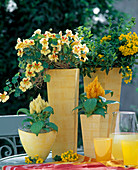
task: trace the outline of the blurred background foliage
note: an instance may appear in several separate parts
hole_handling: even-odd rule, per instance
[[[106,30],[104,30],[104,26],[108,24],[107,20],[110,16],[112,20],[118,20],[122,17],[126,17],[125,14],[118,11],[114,8],[113,4],[118,2],[115,0],[67,0],[37,0],[33,1],[27,0],[0,0],[0,5],[0,58],[0,92],[3,92],[3,88],[5,85],[5,81],[11,77],[13,77],[18,70],[18,65],[17,56],[15,48],[16,42],[18,37],[25,39],[30,37],[37,28],[41,29],[43,33],[51,28],[53,29],[53,31],[58,33],[60,30],[65,31],[67,28],[72,30],[78,27],[83,25],[89,27],[93,34],[99,35]],[[43,90],[35,89],[29,91],[25,94],[18,98],[13,97],[6,103],[0,103],[0,114],[16,114],[16,111],[21,107],[27,107],[30,100],[40,92]],[[47,96],[45,90],[43,92],[43,97]],[[46,85],[43,86],[46,88]]]
[[[57,33],[61,30],[64,31],[67,29],[71,29],[72,30],[80,26],[84,26],[89,27],[94,35],[100,36],[105,31],[104,26],[108,24],[108,19],[109,17],[113,20],[117,21],[121,18],[127,17],[127,15],[121,12],[117,11],[114,7],[114,3],[119,2],[116,0],[62,0],[37,0],[33,1],[27,0],[1,0],[0,3],[0,57],[0,92],[2,93],[5,86],[6,80],[13,77],[18,71],[18,65],[17,56],[15,48],[16,42],[18,37],[25,39],[30,37],[36,29],[41,29],[43,33],[51,28]],[[0,103],[0,115],[8,115],[15,114],[18,109],[22,107],[28,107],[29,102],[40,93],[46,100],[46,84],[44,84],[42,89],[33,89],[24,94],[20,97],[16,98],[14,96],[10,98],[8,102],[4,103]],[[80,90],[82,93],[83,89],[82,82],[81,80]],[[79,130],[79,135],[81,135],[80,132]]]

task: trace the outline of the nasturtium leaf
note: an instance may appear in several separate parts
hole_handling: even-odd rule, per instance
[[[50,82],[51,78],[52,77],[48,74],[46,74],[44,78],[44,82]]]
[[[44,68],[48,68],[49,67],[48,63],[44,62],[43,65]]]
[[[58,34],[56,34],[56,38],[60,38],[60,35]]]
[[[4,91],[8,91],[9,89],[9,87],[7,85],[5,88],[4,86]]]

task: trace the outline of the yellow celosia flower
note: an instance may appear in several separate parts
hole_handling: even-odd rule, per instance
[[[98,98],[98,96],[100,96],[104,97],[105,96],[105,92],[101,85],[98,81],[98,77],[97,77],[93,80],[94,81],[90,83],[86,88],[87,98]]]
[[[44,69],[43,68],[43,67],[41,62],[36,63],[36,62],[35,60],[32,64],[33,65],[33,69],[35,72],[39,72]]]
[[[4,102],[3,103],[7,101],[9,98],[9,96],[8,96],[6,91],[4,91],[3,95],[1,92],[0,95],[0,102]]]
[[[38,113],[42,113],[40,112],[45,109],[45,108],[49,106],[49,104],[42,99],[40,95],[40,93],[36,99],[32,99],[34,100],[30,102],[30,107],[29,105],[30,109],[30,114],[33,114],[34,112]]]

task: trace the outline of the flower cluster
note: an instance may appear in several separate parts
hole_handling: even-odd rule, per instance
[[[96,77],[93,82],[90,83],[86,88],[87,97],[88,99],[91,98],[98,98],[100,96],[104,97],[105,96],[105,92],[101,85],[98,81],[98,77]]]
[[[128,66],[124,69],[126,69],[126,74],[122,76],[124,80],[125,83],[127,84],[131,82],[132,78],[132,69],[128,68],[130,67]],[[123,69],[122,66],[121,68]]]
[[[40,93],[37,98],[30,102],[30,110],[26,109],[27,108],[22,108],[17,111],[17,115],[20,112],[24,113],[30,118],[27,118],[22,122],[23,128],[27,129],[30,132],[34,133],[38,136],[39,133],[46,132],[50,132],[52,130],[58,131],[58,127],[54,124],[55,123],[49,122],[49,118],[51,114],[54,114],[53,108],[49,106],[49,104],[41,98]]]
[[[61,158],[63,162],[73,162],[77,160],[78,160],[78,156],[77,153],[73,153],[73,151],[71,150],[68,151],[61,154]]]
[[[107,114],[107,105],[109,104],[113,104],[118,103],[117,101],[107,100],[103,97],[110,92],[112,97],[113,93],[111,90],[104,90],[98,81],[98,77],[96,77],[86,88],[86,93],[82,93],[80,96],[81,101],[80,105],[73,109],[73,110],[80,109],[80,111],[84,111],[84,112],[87,116],[88,117],[94,114],[96,114],[101,115],[105,117],[105,114]]]
[[[5,102],[10,98],[5,96],[8,95],[9,97],[9,95],[14,92],[14,96],[17,97],[24,92],[34,87],[41,87],[43,82],[49,82],[50,80],[50,75],[46,74],[48,69],[61,68],[61,69],[74,68],[79,67],[79,64],[84,62],[88,59],[86,55],[89,51],[88,46],[87,48],[86,44],[82,44],[81,39],[76,32],[74,35],[71,30],[66,30],[65,34],[64,35],[61,31],[57,34],[50,31],[46,31],[42,34],[40,29],[37,29],[29,39],[26,39],[22,40],[18,37],[17,42],[15,48],[18,52],[17,53],[19,64],[19,72],[13,77],[11,81],[9,79],[6,83],[6,87],[4,89],[4,94],[1,98],[0,96],[0,101]],[[7,93],[6,95],[5,94],[6,91]]]
[[[80,66],[81,72],[84,76],[85,75],[87,74],[90,78],[90,73],[92,72],[96,72],[96,68],[99,67],[101,68],[101,72],[105,70],[107,75],[110,71],[110,70],[116,67],[120,68],[119,73],[121,73],[123,78],[126,83],[131,82],[132,78],[132,75],[134,64],[137,64],[138,54],[138,37],[136,33],[135,32],[131,33],[131,29],[135,24],[135,18],[132,18],[128,23],[124,22],[121,18],[120,22],[116,23],[116,26],[113,26],[112,22],[116,22],[110,20],[109,23],[109,27],[106,28],[106,32],[104,33],[103,37],[97,37],[91,36],[90,36],[89,40],[88,38],[83,40],[85,44],[86,42],[89,44],[89,52],[87,55],[88,60]],[[85,28],[80,31],[82,36],[83,31],[85,33]]]
[[[42,112],[45,108],[49,106],[48,102],[42,99],[40,95],[40,93],[36,99],[32,99],[34,100],[30,102],[30,114],[33,114],[35,112],[38,114]]]
[[[44,160],[40,157],[38,156],[40,155],[36,155],[33,157],[25,157],[25,163],[30,164],[35,164],[33,163],[40,164],[44,162]]]
[[[133,35],[132,32],[127,33],[125,36],[125,34],[121,34],[119,38],[120,41],[125,42],[125,44],[120,46],[119,49],[120,52],[121,50],[122,55],[126,56],[133,55],[137,53],[138,53],[138,37],[136,33],[134,31]]]
[[[111,40],[111,35],[107,35],[109,36],[105,36],[100,40],[101,44],[104,40],[105,41]]]

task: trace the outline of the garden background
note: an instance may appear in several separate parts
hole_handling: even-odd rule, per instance
[[[3,92],[3,88],[7,79],[14,76],[15,73],[18,72],[18,65],[17,56],[15,48],[16,43],[18,36],[22,39],[29,38],[33,33],[36,29],[40,29],[44,32],[52,28],[54,32],[64,31],[67,29],[75,29],[79,26],[85,26],[91,28],[93,35],[102,37],[105,31],[104,26],[109,24],[108,23],[109,16],[113,20],[117,21],[122,17],[126,19],[126,21],[132,17],[136,17],[136,25],[133,29],[138,35],[138,10],[137,12],[138,0],[67,0],[37,0],[33,1],[27,0],[1,0],[0,5],[0,70],[0,92]],[[30,101],[38,95],[38,93],[41,93],[42,97],[46,99],[47,97],[46,88],[46,84],[43,84],[43,88],[39,89],[32,89],[26,93],[21,96],[16,98],[13,96],[5,103],[0,103],[0,115],[15,115],[18,109],[24,107],[28,107]],[[135,111],[138,115],[138,65],[135,69],[135,73],[132,82],[126,85],[123,81],[122,83],[121,96],[121,101],[120,110]],[[84,91],[83,90],[83,83],[80,77],[80,92]]]

